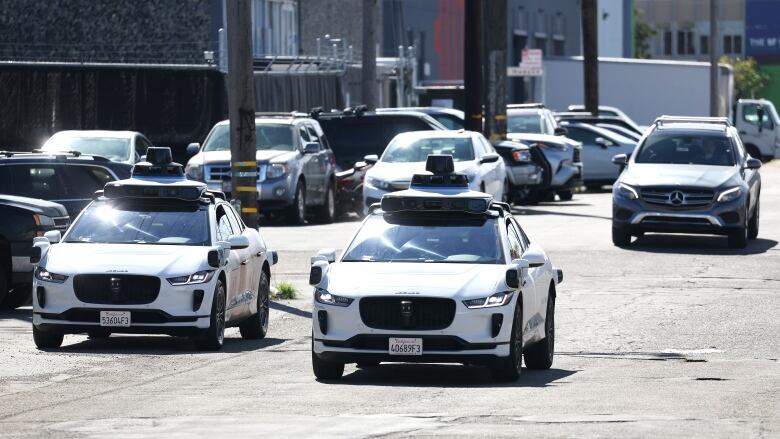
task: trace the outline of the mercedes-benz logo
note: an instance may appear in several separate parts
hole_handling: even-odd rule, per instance
[[[669,198],[670,203],[674,205],[679,205],[684,203],[685,197],[682,191],[674,191],[670,193]]]

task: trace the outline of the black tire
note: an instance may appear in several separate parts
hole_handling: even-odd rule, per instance
[[[333,185],[329,183],[326,193],[323,205],[318,207],[316,214],[318,223],[328,224],[332,223],[335,219],[336,215],[336,211],[335,192]]]
[[[571,190],[566,190],[564,191],[559,191],[557,194],[561,202],[562,201],[569,201],[573,199],[573,191]]]
[[[631,241],[631,234],[629,230],[625,227],[617,226],[614,223],[612,226],[612,240],[614,245],[618,247],[625,247],[630,245]]]
[[[225,291],[224,284],[219,279],[215,288],[214,297],[212,303],[209,328],[199,337],[195,338],[195,343],[199,350],[204,351],[216,351],[222,348],[224,342],[225,320]]]
[[[312,339],[312,349],[311,353],[312,357],[312,366],[315,377],[319,380],[336,380],[342,377],[344,370],[344,363],[340,363],[328,361],[319,358],[315,353],[313,349],[313,336]]]
[[[299,181],[297,185],[294,199],[292,205],[287,208],[287,217],[290,224],[297,225],[301,225],[305,224],[306,216],[305,186],[303,181]]]
[[[107,329],[97,329],[86,332],[89,339],[102,339],[109,338],[111,334],[111,332]]]
[[[760,209],[760,199],[756,200],[756,204],[753,215],[751,217],[748,223],[748,238],[751,240],[757,239],[759,231]]]
[[[510,203],[511,199],[510,190],[510,186],[508,180],[505,179],[503,183],[502,202],[509,203]]]
[[[514,382],[520,377],[522,369],[522,346],[523,334],[522,307],[519,303],[516,307],[513,319],[511,336],[510,341],[510,353],[508,357],[497,360],[495,364],[491,366],[490,371],[492,379],[497,382]]]
[[[13,290],[8,292],[0,304],[0,309],[11,310],[30,304],[32,299],[31,294],[32,288],[32,284],[25,284],[23,285],[18,285],[14,286]]]
[[[63,344],[64,334],[58,331],[44,331],[33,325],[33,337],[36,347],[41,350],[58,348]]]
[[[549,369],[552,365],[554,357],[554,325],[555,297],[554,290],[550,289],[548,299],[545,322],[545,338],[529,348],[525,350],[524,355],[525,364],[528,369],[541,370]]]
[[[8,279],[8,275],[4,267],[0,267],[0,303],[3,303],[5,299],[9,293],[10,287]]]
[[[267,335],[269,320],[270,288],[270,283],[268,274],[262,269],[258,290],[258,297],[257,302],[258,312],[253,315],[241,324],[239,328],[242,338],[247,339],[262,339]]]
[[[748,241],[748,226],[744,226],[734,231],[729,233],[728,238],[728,244],[729,248],[739,249],[746,248]]]

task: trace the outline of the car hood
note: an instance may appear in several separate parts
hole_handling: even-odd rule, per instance
[[[207,268],[207,254],[211,247],[203,246],[123,244],[72,243],[65,242],[51,245],[41,263],[49,271],[70,276],[81,273],[117,273],[140,274],[169,277],[190,274]]]
[[[739,166],[729,167],[719,166],[669,164],[653,164],[631,163],[621,177],[621,182],[631,185],[642,186],[679,186],[684,187],[688,186],[697,187],[715,188],[732,183],[736,184],[739,180]]]
[[[382,296],[387,295],[401,295],[439,297],[467,297],[471,298],[488,296],[496,292],[504,281],[506,271],[510,266],[499,264],[420,263],[342,262],[329,264],[328,271],[321,286],[334,294],[350,297]]]
[[[392,163],[379,161],[366,173],[367,177],[371,177],[390,182],[411,182],[412,176],[417,173],[425,172],[425,162],[397,163]],[[459,172],[468,173],[475,165],[476,161],[465,161],[463,162],[454,162],[455,172]]]
[[[229,162],[231,158],[231,151],[209,151],[205,152],[201,151],[190,159],[188,164],[205,164],[219,162]],[[256,160],[260,162],[271,162],[271,161],[279,163],[286,162],[296,158],[299,153],[296,151],[286,151],[263,150],[259,151],[256,151]]]

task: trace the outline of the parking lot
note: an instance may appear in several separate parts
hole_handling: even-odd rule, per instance
[[[493,384],[486,370],[458,365],[386,365],[362,370],[348,364],[343,380],[334,385],[315,381],[310,365],[311,295],[307,282],[309,257],[323,247],[343,248],[358,220],[294,227],[265,224],[260,229],[270,248],[279,250],[280,262],[274,269],[272,282],[291,281],[300,291],[298,300],[273,302],[269,337],[260,341],[242,341],[236,329],[228,329],[224,351],[200,354],[186,340],[160,336],[114,336],[103,340],[88,340],[85,336],[67,335],[62,349],[51,352],[37,351],[32,341],[29,307],[0,314],[0,437],[50,436],[67,437],[211,436],[314,435],[321,437],[394,436],[511,436],[554,437],[645,436],[772,437],[780,434],[780,361],[779,324],[780,306],[780,162],[764,165],[760,237],[741,250],[727,249],[725,237],[647,235],[621,250],[610,242],[611,193],[578,194],[570,201],[515,208],[531,239],[542,244],[555,264],[564,269],[564,281],[558,291],[556,360],[549,371],[525,371],[516,384]]]

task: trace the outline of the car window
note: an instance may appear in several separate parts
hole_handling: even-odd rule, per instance
[[[454,162],[470,161],[475,159],[474,150],[471,139],[464,137],[451,137],[419,138],[414,134],[402,134],[395,138],[390,144],[383,155],[381,160],[384,162],[395,163],[401,163],[424,162],[430,154],[441,154],[452,155]]]
[[[93,195],[95,191],[103,189],[106,184],[114,179],[105,168],[92,166],[73,165],[75,166],[63,166],[61,170],[65,183],[63,187],[63,192],[64,198],[89,198]]]
[[[758,127],[759,123],[758,110],[761,106],[757,104],[744,104],[743,107],[742,119],[746,122]],[[772,121],[768,110],[764,108],[764,113],[761,122],[762,128],[770,130],[774,129],[774,125]]]
[[[736,155],[732,141],[722,133],[712,132],[714,133],[694,132],[689,133],[681,132],[660,132],[656,131],[649,135],[645,140],[635,158],[635,163],[676,164],[688,164],[718,166],[734,166]]]
[[[476,135],[480,140],[482,142],[484,151],[489,154],[492,153],[496,153],[496,151],[492,144],[481,134]]]
[[[511,220],[513,225],[514,225],[516,231],[519,232],[521,243],[523,250],[524,253],[528,248],[529,244],[530,246],[530,241],[529,239],[522,228],[513,217]]]
[[[113,161],[124,161],[130,159],[130,140],[126,138],[85,136],[81,137],[75,136],[71,136],[55,135],[44,144],[42,149],[46,151],[78,151],[84,154],[99,155]]]
[[[535,114],[521,114],[509,115],[507,121],[507,132],[514,133],[543,133],[542,119],[539,115],[534,113]]]
[[[149,140],[142,136],[138,136],[136,142],[136,151],[138,155],[142,156],[146,154],[148,148],[153,146],[151,142]]]
[[[568,132],[565,136],[571,139],[582,143],[586,145],[596,145],[595,139],[601,136],[591,130],[587,130],[582,128],[570,126],[566,126]]]
[[[444,113],[430,115],[449,130],[458,130],[464,128],[463,121],[456,116]]]
[[[40,164],[8,164],[3,167],[1,172],[7,181],[2,187],[2,191],[6,194],[47,200],[64,199],[64,186],[65,180],[63,176],[63,166],[58,165]]]
[[[299,133],[301,140],[302,145],[311,141],[309,134],[304,126],[300,126],[299,129]]]
[[[224,208],[226,213],[229,218],[232,230],[236,231],[236,234],[241,234],[244,229],[244,225],[233,208],[225,206]]]
[[[746,157],[746,152],[742,141],[740,135],[735,135],[731,138],[736,148],[736,153],[738,162],[742,162]]]
[[[306,128],[309,134],[309,136],[311,140],[309,141],[321,143],[315,130],[313,127],[307,124]]]
[[[290,151],[294,151],[294,132],[290,125],[278,124],[257,124],[255,129],[256,139],[256,150],[267,150]],[[228,124],[216,125],[206,140],[203,151],[230,151],[230,136]]]
[[[510,221],[507,221],[507,232],[510,254],[512,260],[521,258],[523,251],[521,241],[512,224]]]
[[[217,241],[226,241],[231,236],[237,234],[233,229],[230,220],[225,211],[224,206],[218,206],[216,211],[217,223]]]

